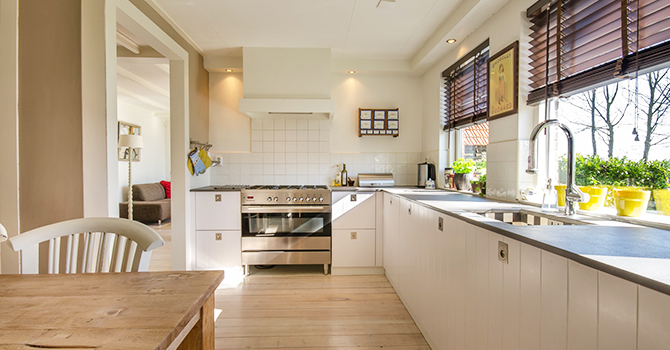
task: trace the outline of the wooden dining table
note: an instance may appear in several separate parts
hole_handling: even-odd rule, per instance
[[[33,349],[37,348],[102,349],[214,349],[214,292],[224,278],[224,271],[170,271],[166,272],[149,272],[43,275],[0,275],[0,349]]]

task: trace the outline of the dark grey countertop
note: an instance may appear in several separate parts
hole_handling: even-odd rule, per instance
[[[588,225],[534,226],[516,226],[475,214],[473,211],[484,211],[488,209],[522,209],[542,213],[538,208],[523,205],[516,203],[505,203],[463,193],[440,191],[418,191],[394,189],[388,189],[387,192],[402,196],[412,201],[485,229],[567,258],[590,267],[664,293],[670,295],[670,231],[661,229],[630,224],[580,214],[569,217],[575,220],[584,221]]]
[[[233,185],[210,185],[212,186],[207,186],[198,188],[190,189],[191,192],[209,192],[230,191],[240,191],[241,186]]]

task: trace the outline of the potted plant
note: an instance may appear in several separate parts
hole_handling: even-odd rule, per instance
[[[455,177],[454,178],[455,185],[458,190],[471,190],[470,183],[473,177],[472,173],[475,165],[475,162],[471,159],[466,159],[460,158],[452,164],[452,169],[453,167]]]
[[[486,178],[487,178],[486,174],[485,174],[480,177],[479,182],[480,191],[480,195],[485,195],[486,193]]]

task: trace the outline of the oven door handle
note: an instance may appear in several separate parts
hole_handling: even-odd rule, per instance
[[[330,207],[326,206],[242,206],[241,213],[286,213],[297,212],[295,213],[304,212],[317,213],[322,212],[326,213],[331,211]]]

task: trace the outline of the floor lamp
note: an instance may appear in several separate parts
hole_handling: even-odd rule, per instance
[[[139,149],[143,148],[143,143],[141,135],[120,135],[119,138],[118,146],[122,148],[127,148],[128,162],[128,219],[133,220],[133,204],[132,181],[132,167],[133,149]]]

